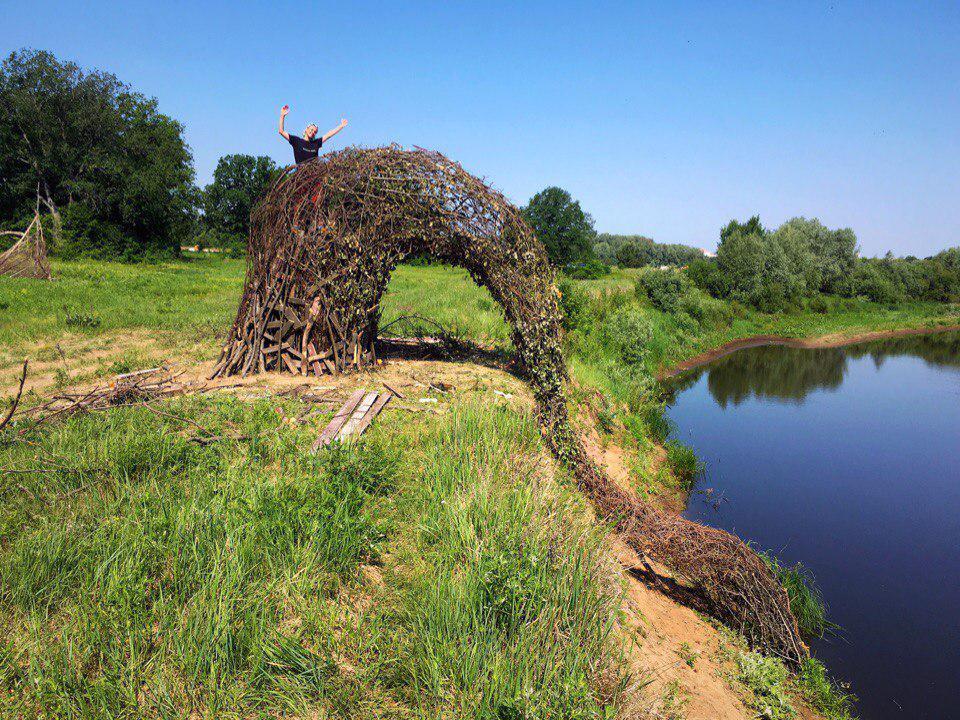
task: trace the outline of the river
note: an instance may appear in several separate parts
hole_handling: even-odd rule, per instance
[[[812,642],[812,650],[836,677],[850,682],[863,720],[960,717],[960,383],[960,332],[882,340],[830,349],[763,347],[740,350],[677,378],[667,414],[676,425],[675,436],[695,449],[707,467],[690,497],[686,517],[731,531],[762,549],[772,550],[785,565],[800,562],[813,573],[826,601],[829,619],[841,627],[833,636]]]

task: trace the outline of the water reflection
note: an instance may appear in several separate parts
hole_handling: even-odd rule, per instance
[[[734,532],[759,548],[773,550],[786,565],[802,562],[816,577],[828,605],[828,617],[842,628],[842,635],[811,643],[814,651],[839,678],[852,681],[864,720],[897,720],[956,717],[957,669],[960,665],[960,409],[960,332],[882,340],[838,349],[806,350],[779,346],[740,350],[682,378],[668,409],[677,437],[694,449],[707,468],[683,516]]]
[[[874,341],[841,348],[806,349],[771,346],[754,348],[747,352],[737,352],[682,375],[669,384],[668,391],[671,396],[694,385],[706,374],[709,393],[721,407],[736,406],[752,398],[800,403],[814,390],[834,390],[840,387],[846,375],[849,361],[870,357],[878,369],[889,357],[906,356],[920,358],[933,367],[960,370],[960,333],[944,333],[934,335],[901,337]]]

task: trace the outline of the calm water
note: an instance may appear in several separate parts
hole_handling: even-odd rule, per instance
[[[827,601],[829,618],[841,626],[840,636],[813,643],[813,650],[837,677],[851,681],[863,720],[960,717],[960,332],[868,343],[841,349],[805,350],[775,347],[745,349],[680,378],[669,412],[677,427],[676,436],[692,446],[708,467],[689,503],[685,516],[732,531],[777,555],[786,563],[801,562],[813,572]]]

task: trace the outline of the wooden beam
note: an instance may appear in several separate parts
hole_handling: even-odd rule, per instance
[[[364,390],[361,389],[354,392],[337,412],[315,441],[311,447],[311,452],[316,453],[320,448],[329,444],[348,420],[364,396]]]

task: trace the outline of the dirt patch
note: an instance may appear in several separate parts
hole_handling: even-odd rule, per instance
[[[731,341],[693,357],[658,373],[658,380],[667,379],[709,363],[722,357],[742,349],[765,346],[781,346],[811,349],[841,347],[868,341],[955,331],[960,330],[960,324],[926,328],[911,328],[883,331],[874,331],[851,334],[837,333],[808,339],[783,337],[774,335],[760,335]]]
[[[632,700],[637,709],[651,717],[682,717],[688,720],[743,720],[756,717],[756,713],[748,708],[725,678],[733,669],[721,656],[721,639],[717,630],[690,609],[680,605],[628,575],[623,624],[629,643],[628,664],[642,686],[640,696]],[[625,569],[639,564],[640,560],[630,548],[619,542],[614,545],[614,553]]]

